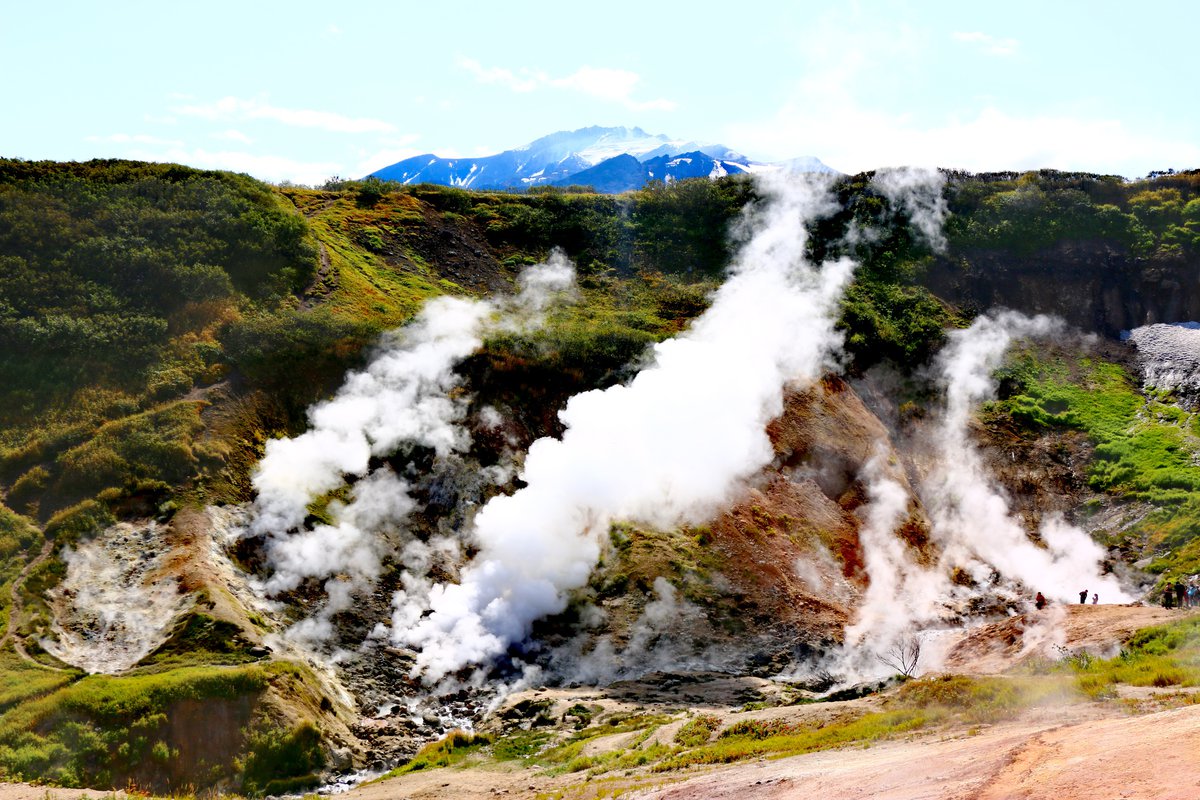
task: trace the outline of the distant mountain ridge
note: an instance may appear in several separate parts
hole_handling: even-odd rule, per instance
[[[372,177],[408,184],[429,183],[472,189],[525,188],[540,185],[590,185],[602,192],[615,193],[640,188],[652,179],[671,181],[694,177],[718,177],[729,174],[779,170],[834,173],[833,169],[811,156],[780,162],[757,162],[723,145],[670,138],[660,134],[649,134],[640,128],[592,126],[573,131],[564,131],[544,136],[524,146],[479,158],[442,158],[432,153],[411,157],[371,173]]]

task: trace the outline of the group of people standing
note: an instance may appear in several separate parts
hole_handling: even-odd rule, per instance
[[[1049,604],[1049,600],[1040,591],[1036,593],[1035,606],[1037,610],[1042,610]],[[1081,605],[1087,603],[1088,590],[1084,589],[1079,593]],[[1091,596],[1091,601],[1093,605],[1098,604],[1098,594],[1094,593]]]
[[[1167,608],[1177,607],[1182,608],[1190,608],[1200,605],[1200,588],[1196,583],[1196,576],[1193,576],[1186,584],[1181,580],[1177,580],[1172,584],[1167,584],[1163,590],[1163,606]]]
[[[1200,576],[1193,576],[1185,583],[1181,580],[1177,580],[1173,583],[1169,583],[1163,588],[1162,605],[1166,608],[1185,608],[1200,607]],[[1035,605],[1038,610],[1045,608],[1050,602],[1040,591],[1036,594]],[[1085,589],[1079,592],[1079,604],[1088,604],[1089,591]],[[1091,593],[1091,605],[1098,605],[1098,593]]]

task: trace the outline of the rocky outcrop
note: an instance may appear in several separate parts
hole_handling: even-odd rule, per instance
[[[1127,250],[1101,241],[1061,243],[1055,247],[1020,259],[1010,252],[975,250],[941,258],[933,263],[921,282],[934,294],[965,309],[982,312],[994,307],[1005,307],[1031,314],[1042,313],[1057,315],[1079,329],[1115,338],[1122,332],[1147,324],[1200,319],[1200,265],[1182,259],[1136,259]]]
[[[1200,397],[1200,325],[1193,324],[1181,325],[1155,324],[1134,329],[1128,340],[1137,348],[1136,360],[1143,382],[1147,387],[1166,392],[1173,392],[1186,407],[1195,408]]]

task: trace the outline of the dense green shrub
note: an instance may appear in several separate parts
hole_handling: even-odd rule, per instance
[[[145,675],[115,676],[90,675],[9,708],[0,715],[0,768],[9,779],[50,781],[66,786],[118,786],[137,776],[162,789],[169,787],[170,762],[176,754],[168,717],[182,702],[197,702],[253,700],[266,688],[273,675],[289,670],[286,664],[269,670],[261,667],[227,668],[190,668]],[[55,673],[53,682],[42,681],[45,692],[63,679]],[[308,734],[300,734],[301,743],[309,740]]]
[[[311,312],[287,311],[251,316],[230,324],[220,332],[220,339],[229,358],[241,373],[257,385],[278,394],[292,404],[306,405],[338,382],[349,367],[361,365],[364,348],[378,337],[379,331],[373,325],[338,316],[323,308]]]
[[[107,505],[96,500],[88,499],[59,511],[48,520],[45,527],[45,536],[62,542],[71,543],[83,538],[88,538],[117,521]]]
[[[689,747],[695,747],[707,743],[720,725],[720,718],[711,714],[699,714],[684,724],[675,734],[674,741],[679,744]]]
[[[294,793],[298,790],[314,786],[320,779],[319,773],[325,764],[320,731],[309,722],[303,722],[290,730],[278,727],[268,727],[252,733],[247,740],[247,756],[243,762],[242,790],[250,795],[269,794],[273,795]]]
[[[18,514],[3,504],[0,504],[0,559],[8,559],[20,552],[28,550],[43,539],[41,533],[29,519]]]
[[[233,296],[236,290],[260,298],[304,285],[314,271],[315,255],[304,219],[284,207],[272,191],[247,177],[169,165],[106,161],[66,164],[0,159],[0,402],[6,413],[27,411],[45,398],[100,379],[129,384],[160,354],[175,316],[186,307]]]

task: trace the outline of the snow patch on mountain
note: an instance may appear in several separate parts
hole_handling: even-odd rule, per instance
[[[773,164],[758,163],[721,144],[705,143],[648,133],[640,128],[594,126],[547,135],[523,146],[478,159],[444,159],[432,154],[423,154],[374,171],[373,176],[406,184],[431,183],[469,189],[502,189],[542,185],[593,185],[598,191],[619,192],[639,188],[651,179],[674,180],[696,177],[714,178],[744,172],[782,171],[793,172],[834,172],[813,156]],[[624,160],[628,157],[646,166],[642,170]]]

